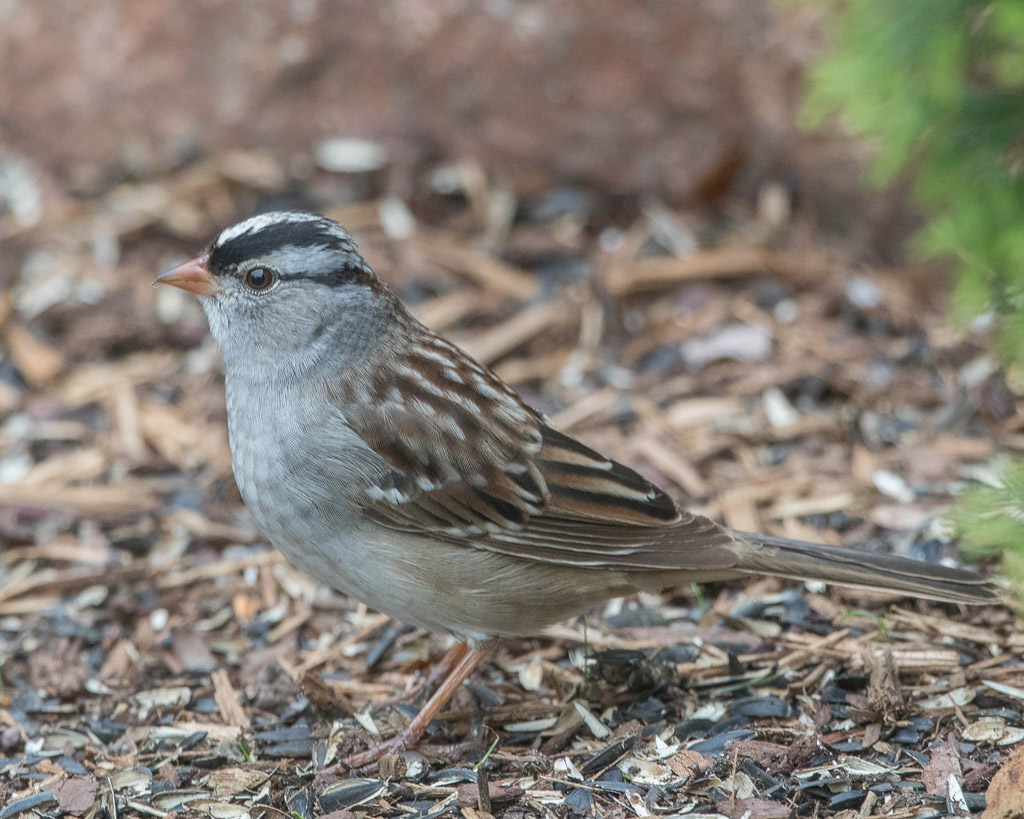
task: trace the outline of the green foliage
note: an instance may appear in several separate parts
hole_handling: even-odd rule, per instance
[[[953,315],[963,322],[988,311],[998,319],[997,353],[1010,365],[1024,364],[1024,0],[816,0],[830,5],[832,48],[811,72],[803,119],[813,126],[836,114],[850,133],[869,140],[876,150],[871,179],[881,185],[899,178],[909,184],[927,220],[924,229],[913,239],[912,248],[921,255],[950,260],[957,274],[953,295]],[[968,491],[952,517],[966,547],[976,554],[1002,552],[1004,569],[1024,589],[1024,463],[1005,461],[998,485],[976,487]]]
[[[238,746],[241,754],[247,763],[251,763],[255,760],[243,737],[242,739],[239,739]]]
[[[1024,186],[1024,3],[1018,0],[819,0],[833,6],[833,49],[811,72],[803,120],[813,125],[836,113],[850,133],[869,139],[877,150],[872,170],[873,181],[883,184],[905,175],[929,222],[912,244],[919,254],[950,259],[959,273],[954,295],[954,313],[963,320],[990,309],[998,313],[1003,334],[1000,351],[1015,362],[1024,362]]]
[[[967,553],[978,557],[1002,552],[1005,573],[1013,580],[1020,592],[1024,592],[1024,462],[1007,459],[1001,463],[997,480],[990,485],[976,485],[966,492],[959,506],[951,515],[951,520],[961,538],[961,542]]]
[[[477,771],[484,766],[498,745],[500,740],[500,736],[496,736],[485,754],[477,764],[472,767],[473,772]]]

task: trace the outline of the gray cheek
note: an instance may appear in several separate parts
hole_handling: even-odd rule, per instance
[[[300,355],[308,342],[304,330],[310,319],[294,301],[279,301],[273,298],[274,294],[256,298],[229,291],[214,299],[207,299],[204,305],[211,331],[229,370],[269,372],[292,365],[296,354]]]
[[[215,298],[205,297],[201,299],[201,306],[206,314],[211,333],[219,348],[225,355],[230,351],[237,342],[235,338],[234,329],[235,321],[233,321],[235,311],[234,298],[231,294],[224,294]]]

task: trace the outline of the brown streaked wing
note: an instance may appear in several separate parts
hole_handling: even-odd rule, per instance
[[[533,460],[542,447],[541,418],[494,374],[439,337],[424,331],[417,355],[400,355],[383,367],[374,367],[339,384],[341,404],[347,408],[346,419],[363,440],[393,468],[370,488],[363,504],[367,514],[386,526],[459,539],[522,526],[548,504],[547,487]]]
[[[737,560],[734,538],[713,520],[679,510],[668,495],[632,470],[605,457],[565,434],[546,427],[542,429],[543,446],[534,460],[546,482],[550,500],[543,513],[532,518],[527,526],[515,531],[490,532],[476,546],[522,558],[569,565],[631,569],[720,569],[733,567]]]
[[[534,460],[547,483],[551,498],[547,514],[554,517],[631,525],[635,527],[663,527],[679,521],[682,516],[673,501],[660,489],[632,470],[602,455],[569,436],[547,427],[541,429],[542,447]]]
[[[361,404],[348,420],[365,441],[394,468],[378,486],[372,487],[364,503],[365,513],[382,525],[530,560],[587,567],[658,568],[720,568],[734,566],[733,539],[710,520],[680,512],[669,497],[635,472],[543,424],[542,419],[490,371],[471,361],[457,349],[435,336],[427,362],[399,359],[390,371],[390,381],[364,381],[362,390],[353,386],[344,397],[347,404]]]

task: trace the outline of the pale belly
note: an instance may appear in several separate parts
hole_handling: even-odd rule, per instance
[[[602,600],[634,591],[633,585],[616,573],[551,565],[516,559],[466,546],[404,536],[396,543],[385,529],[369,533],[352,530],[310,548],[286,536],[277,544],[292,563],[318,581],[400,621],[438,632],[448,632],[478,642],[497,636],[529,636],[538,634],[547,626],[586,610]]]

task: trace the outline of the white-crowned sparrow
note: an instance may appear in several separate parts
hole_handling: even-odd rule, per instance
[[[206,253],[156,279],[198,295],[224,359],[230,441],[236,483],[260,531],[295,564],[318,580],[406,623],[456,635],[464,642],[445,659],[452,672],[407,731],[392,742],[351,760],[356,765],[415,742],[438,709],[483,657],[482,644],[495,635],[528,635],[612,597],[647,589],[751,575],[771,575],[885,589],[913,596],[969,603],[993,602],[997,597],[982,578],[971,572],[892,557],[731,531],[707,518],[680,510],[665,493],[633,471],[555,430],[495,374],[415,320],[361,257],[348,233],[335,221],[306,212],[273,212],[256,216],[222,231]]]

